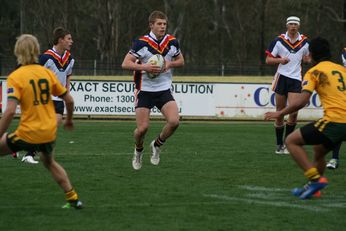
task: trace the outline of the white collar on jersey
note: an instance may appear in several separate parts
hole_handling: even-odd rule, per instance
[[[157,42],[157,43],[161,43],[162,40],[163,42],[163,40],[167,34],[165,34],[161,40],[158,40],[155,34],[151,31],[150,30],[149,36]]]
[[[303,40],[302,39],[302,37],[300,33],[298,32],[297,31],[298,35],[298,36],[296,40],[290,40],[292,39],[288,36],[288,32],[286,32],[285,37],[285,39],[290,41],[292,44],[296,42],[297,41]]]
[[[59,56],[59,57],[63,57],[66,53],[66,50],[64,51],[62,55],[60,55],[54,47],[54,46],[50,49],[53,51],[55,51],[53,52]]]

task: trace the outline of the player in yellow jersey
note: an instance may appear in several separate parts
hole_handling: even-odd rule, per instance
[[[39,44],[35,36],[27,34],[22,34],[17,40],[14,51],[19,67],[13,72],[9,76],[7,80],[7,89],[8,96],[6,109],[0,121],[0,155],[10,154],[21,150],[41,152],[41,159],[45,167],[51,172],[52,176],[65,193],[67,202],[63,207],[68,208],[73,207],[78,208],[82,208],[82,204],[79,200],[76,192],[71,185],[69,178],[63,167],[54,160],[54,151],[57,126],[56,117],[51,95],[60,96],[65,102],[67,111],[67,115],[64,126],[68,130],[74,129],[72,120],[74,104],[73,98],[59,82],[53,72],[38,64]],[[20,105],[21,111],[21,118],[18,126],[15,132],[8,134],[6,132],[15,114],[17,105]]]
[[[295,188],[292,193],[302,199],[306,199],[310,198],[317,192],[327,186],[328,182],[326,178],[322,176],[326,167],[325,155],[335,147],[339,143],[346,140],[346,69],[342,66],[330,61],[331,55],[328,41],[320,37],[312,40],[309,47],[310,52],[313,61],[316,65],[305,74],[303,82],[303,89],[300,97],[298,97],[286,107],[280,111],[274,112],[268,112],[264,115],[266,119],[274,119],[298,110],[304,107],[308,103],[313,91],[316,91],[320,98],[324,110],[324,114],[322,118],[316,121],[306,125],[299,129],[295,130],[292,134],[287,137],[286,144],[291,155],[298,165],[304,170],[304,174],[310,181],[302,188]],[[310,163],[306,150],[302,147],[305,145],[313,145],[314,155],[314,161]]]
[[[328,169],[332,169],[333,170],[337,168],[338,168],[339,164],[339,152],[341,147],[341,143],[333,150],[332,155],[332,157],[328,162],[326,166]],[[346,68],[346,48],[344,48],[341,55],[342,62],[344,67]]]

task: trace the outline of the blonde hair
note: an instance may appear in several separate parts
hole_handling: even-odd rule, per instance
[[[14,53],[17,58],[17,60],[18,64],[23,65],[33,64],[34,63],[38,63],[38,57],[40,52],[40,48],[39,43],[36,37],[30,34],[23,34],[16,38],[18,39],[17,40],[14,49]]]

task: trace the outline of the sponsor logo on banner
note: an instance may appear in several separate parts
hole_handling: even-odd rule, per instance
[[[257,106],[261,107],[274,106],[276,105],[275,100],[275,92],[272,92],[269,87],[258,87],[254,92],[254,101]],[[307,106],[308,107],[310,106],[314,108],[321,108],[322,105],[316,92],[314,92],[311,97],[309,102]]]

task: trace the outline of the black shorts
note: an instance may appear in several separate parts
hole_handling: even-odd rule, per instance
[[[334,148],[337,144],[343,141],[346,141],[346,123],[338,123],[327,121],[323,119],[320,119],[316,121],[308,124],[300,128],[301,133],[304,140],[306,144],[311,145],[323,144],[326,148],[330,150]]]
[[[285,95],[287,96],[289,92],[296,93],[301,93],[302,88],[301,81],[294,79],[292,79],[283,75],[277,74],[274,79],[272,85],[272,90],[276,93],[281,95]]]
[[[142,107],[150,109],[154,107],[155,106],[160,110],[167,102],[171,101],[175,101],[175,100],[171,93],[170,89],[168,89],[168,90],[156,92],[138,91],[135,102],[135,108],[139,108]]]
[[[63,115],[65,106],[64,107],[64,102],[62,101],[53,100],[54,105],[56,114],[60,114]]]
[[[7,144],[10,149],[14,152],[17,152],[22,150],[34,152],[41,152],[49,154],[52,154],[53,151],[55,146],[55,141],[49,142],[48,143],[34,144],[28,143],[18,137],[13,133],[9,134],[7,134]]]

